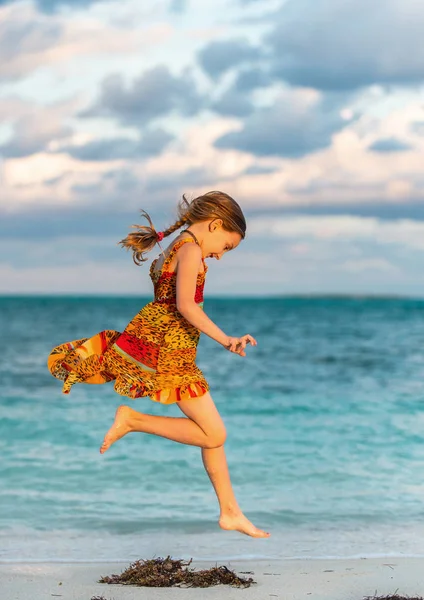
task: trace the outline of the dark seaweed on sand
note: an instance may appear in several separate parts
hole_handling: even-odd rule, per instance
[[[395,594],[391,594],[384,596],[370,596],[364,597],[364,599],[362,600],[423,600],[423,598],[418,596],[411,597],[402,595],[398,595],[396,590]]]
[[[226,584],[235,587],[249,587],[253,583],[257,583],[251,578],[243,578],[239,577],[225,566],[215,567],[204,570],[196,571],[187,568],[193,560],[186,562],[180,559],[171,559],[169,554],[166,559],[160,558],[145,560],[139,560],[131,563],[129,567],[119,575],[103,576],[98,583],[118,584],[153,587],[208,587],[221,584]]]

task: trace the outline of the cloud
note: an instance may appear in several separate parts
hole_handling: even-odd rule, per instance
[[[113,74],[104,79],[102,83],[100,96],[95,105],[80,113],[80,117],[109,117],[117,120],[121,123],[141,127],[154,120],[175,113],[188,117],[194,115],[200,111],[204,104],[204,99],[197,91],[195,82],[189,72],[183,72],[180,77],[174,76],[166,66],[157,66],[147,70],[133,81],[127,89],[123,77],[119,74]]]
[[[104,0],[36,0],[36,4],[40,10],[46,13],[53,13],[58,9],[63,6],[70,7],[70,8],[90,6],[90,5]],[[22,3],[18,0],[0,0],[0,6],[3,5],[15,3],[17,4]]]
[[[246,117],[255,111],[255,104],[250,93],[259,88],[266,87],[272,82],[267,74],[262,68],[246,68],[236,73],[232,83],[219,98],[211,102],[208,108],[222,115],[242,117]]]
[[[74,184],[90,184],[98,182],[110,167],[107,163],[85,163],[77,160],[65,154],[57,154],[42,152],[29,156],[5,160],[2,165],[2,175],[0,199],[0,210],[6,214],[13,214],[25,212],[32,208],[40,211],[48,206],[58,208],[72,205],[76,208],[81,207],[82,199],[71,192]],[[92,198],[92,202],[99,203],[99,198]],[[101,202],[106,205],[102,197]]]
[[[0,65],[0,75],[3,79],[19,77],[39,66],[50,50],[61,43],[64,33],[64,27],[60,21],[51,21],[42,16],[32,9],[21,5],[20,7],[7,7],[0,10],[0,54],[2,58]]]
[[[185,123],[178,136],[159,153],[136,157],[122,158],[140,150],[135,143],[140,139],[128,130],[116,134],[118,140],[129,137],[135,140],[134,144],[102,148],[95,144],[96,140],[110,140],[112,133],[102,135],[102,122],[96,135],[82,132],[48,145],[48,151],[25,157],[5,160],[2,169],[0,204],[4,213],[13,212],[21,214],[47,206],[61,209],[71,206],[81,210],[83,206],[102,206],[103,210],[132,210],[144,198],[165,207],[171,198],[179,197],[182,192],[197,194],[209,189],[222,189],[241,201],[245,207],[308,211],[320,214],[336,211],[364,215],[423,218],[424,202],[424,177],[422,173],[422,155],[424,140],[408,131],[411,122],[418,121],[421,109],[418,101],[401,107],[394,107],[379,118],[364,117],[344,123],[343,128],[331,135],[331,145],[299,157],[260,154],[230,148],[220,149],[215,146],[217,140],[243,126],[239,119],[210,116]],[[312,90],[288,90],[288,116],[293,123],[300,120],[290,109],[324,122],[326,117],[343,112],[338,96],[331,97]],[[412,152],[371,152],[367,149],[373,141],[392,137],[414,143]],[[80,160],[62,152],[67,148],[77,156],[77,145],[82,153]],[[285,132],[277,121],[269,121],[281,136]],[[306,118],[304,127],[298,124],[301,137],[310,123]],[[263,127],[269,123],[264,115]],[[153,131],[150,125],[145,131]]]
[[[170,0],[169,10],[171,13],[180,14],[187,12],[188,6],[188,1],[186,0]]]
[[[412,132],[417,134],[421,136],[421,135],[424,136],[424,121],[416,121],[411,124],[411,128]]]
[[[51,144],[70,137],[74,129],[64,122],[76,108],[78,102],[73,99],[48,105],[41,106],[34,103],[17,101],[16,107],[12,106],[16,100],[12,98],[0,100],[0,116],[4,115],[13,124],[11,138],[0,146],[0,155],[6,158],[16,158],[28,156],[43,151]]]
[[[257,165],[252,165],[245,170],[243,174],[246,175],[259,175],[275,173],[277,169],[277,167],[273,167],[269,166],[269,167]]]
[[[424,25],[424,4],[413,0],[386,0],[383,4],[366,0],[345,0],[341,2],[334,0],[288,0],[282,6],[271,33],[266,35],[264,43],[269,46],[272,55],[271,62],[274,75],[295,86],[303,86],[326,90],[352,89],[377,83],[407,85],[421,82],[424,75],[424,47],[421,42]]]
[[[98,20],[79,17],[71,19],[62,14],[48,15],[38,12],[32,4],[20,2],[0,7],[0,75],[1,80],[15,80],[25,77],[41,67],[45,68],[66,63],[77,57],[85,57],[131,53],[156,43],[169,33],[170,29],[157,24],[145,30],[141,36],[139,31],[124,29],[105,24]]]
[[[65,152],[77,159],[87,161],[106,161],[120,159],[130,159],[146,157],[160,154],[175,137],[161,128],[147,130],[139,140],[125,138],[97,139],[84,144],[60,147],[60,152]]]
[[[279,96],[272,106],[260,109],[246,119],[241,130],[227,133],[216,141],[216,148],[233,148],[260,156],[276,156],[299,157],[330,145],[332,134],[346,125],[338,112],[329,106],[329,100],[307,90],[288,90]]]
[[[267,87],[272,83],[272,79],[270,76],[268,71],[258,67],[243,68],[237,73],[234,84],[234,88],[238,91],[243,92],[248,92],[261,87]]]
[[[216,175],[231,177],[235,169],[240,170],[246,166],[246,160],[236,156],[230,162],[222,161],[218,151],[211,146],[211,141],[229,126],[223,119],[214,119],[211,123],[190,124],[184,130],[183,139],[164,149],[161,154],[145,156],[141,160],[117,159],[113,161],[85,161],[76,159],[61,151],[66,146],[87,144],[87,135],[76,135],[66,144],[58,144],[48,152],[43,152],[26,157],[5,160],[2,166],[2,177],[0,197],[0,210],[4,215],[42,211],[49,206],[57,210],[68,210],[72,207],[80,211],[85,207],[101,205],[103,210],[123,211],[134,210],[142,200],[162,206],[169,204],[169,197],[178,198],[184,192],[191,193],[215,188]]]
[[[333,216],[293,216],[282,218],[256,218],[249,225],[249,234],[256,236],[266,235],[270,237],[276,236],[285,239],[305,240],[310,239],[345,243],[354,241],[361,242],[367,241],[376,245],[391,246],[401,246],[424,252],[424,223],[408,219],[401,219],[394,221],[386,221],[375,218],[368,218],[345,215],[335,215]]]
[[[412,145],[404,142],[395,138],[391,137],[378,140],[369,146],[369,150],[377,152],[396,152],[410,150],[414,147]]]
[[[313,216],[330,216],[343,215],[363,217],[374,217],[386,220],[397,220],[405,218],[417,221],[424,221],[424,202],[419,200],[410,200],[399,203],[396,203],[372,200],[365,202],[358,203],[353,199],[353,201],[335,204],[324,203],[309,203],[303,206],[296,205],[296,202],[282,206],[278,210],[285,214],[298,214]]]
[[[51,293],[55,295],[74,293],[81,295],[99,294],[116,295],[132,294],[152,296],[151,284],[145,271],[143,277],[140,273],[136,278],[135,266],[120,263],[114,264],[110,262],[88,261],[82,263],[78,262],[73,265],[65,265],[35,267],[13,268],[6,264],[0,262],[0,294],[36,294]]]
[[[57,242],[68,237],[86,236],[88,240],[103,237],[110,239],[114,239],[127,230],[128,223],[137,222],[138,214],[134,207],[127,207],[123,200],[121,191],[121,203],[111,207],[107,210],[103,210],[100,218],[98,206],[90,206],[86,203],[82,206],[29,206],[26,211],[17,214],[0,211],[0,241],[8,245],[10,239],[25,240],[29,243],[35,241]],[[145,204],[140,202],[140,208],[143,207],[155,214],[156,209],[151,203]],[[125,174],[117,171],[114,176],[121,181],[125,181]],[[14,254],[10,252],[9,256],[12,261]],[[7,254],[5,246],[5,257]],[[10,264],[21,264],[14,262]]]
[[[204,168],[195,168],[189,169],[183,173],[161,173],[157,175],[153,174],[147,178],[144,174],[139,175],[135,170],[128,168],[117,168],[106,173],[92,183],[77,183],[71,186],[71,191],[82,205],[93,202],[93,198],[101,201],[103,207],[107,206],[109,210],[115,211],[120,213],[134,211],[142,204],[151,207],[155,205],[162,207],[168,205],[170,197],[177,198],[190,187],[197,186],[205,187],[210,182],[209,189],[213,184],[212,178],[205,172]]]
[[[250,64],[255,61],[261,59],[263,55],[260,48],[252,46],[248,40],[244,38],[237,38],[232,40],[220,41],[213,41],[203,48],[198,54],[198,59],[199,63],[205,72],[212,78],[218,77],[230,69],[247,62]]]
[[[243,117],[245,117],[251,114],[255,111],[255,106],[251,99],[245,94],[239,92],[233,88],[231,88],[225,92],[222,96],[210,104],[210,109],[221,115]]]
[[[345,271],[352,272],[375,271],[381,271],[392,272],[396,273],[398,270],[395,265],[394,265],[387,260],[383,258],[360,258],[362,259],[347,260],[343,262],[343,267]]]

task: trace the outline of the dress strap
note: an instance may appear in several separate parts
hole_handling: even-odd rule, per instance
[[[187,233],[191,235],[196,243],[196,244],[200,246],[200,245],[196,237],[193,232],[192,232],[187,229],[183,229],[181,233]]]

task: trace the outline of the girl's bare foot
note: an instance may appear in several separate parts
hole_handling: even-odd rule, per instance
[[[132,409],[126,406],[119,406],[117,410],[116,409],[115,419],[112,425],[106,434],[100,450],[101,455],[115,442],[124,436],[132,430],[129,424],[129,415]]]
[[[247,535],[258,538],[269,537],[271,534],[255,527],[243,514],[242,512],[235,514],[226,514],[221,516],[219,520],[219,526],[226,530],[236,530]]]

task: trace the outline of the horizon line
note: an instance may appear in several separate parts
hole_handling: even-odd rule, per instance
[[[238,299],[255,299],[259,300],[270,299],[299,298],[334,298],[357,299],[377,299],[382,300],[386,299],[413,300],[424,300],[424,295],[385,294],[332,292],[321,292],[299,293],[293,293],[274,294],[260,295],[250,295],[246,294],[240,295],[208,295],[207,299],[221,299],[225,300]],[[76,292],[57,293],[45,292],[30,292],[26,293],[18,292],[0,293],[0,298],[149,298],[153,295],[132,293],[125,294],[101,293],[92,293],[80,294]]]

